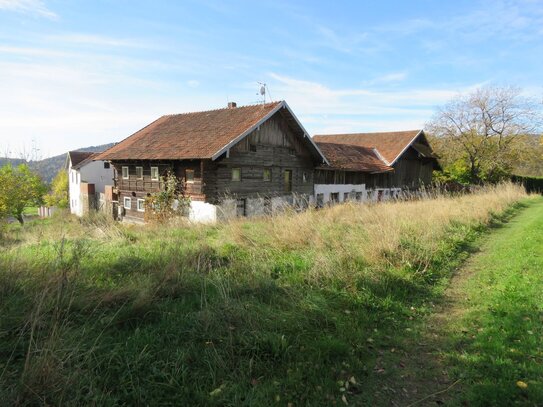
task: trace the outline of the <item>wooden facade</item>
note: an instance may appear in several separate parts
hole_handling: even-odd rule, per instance
[[[125,208],[125,215],[129,218],[144,219],[144,212],[138,209],[138,200],[143,200],[150,194],[163,188],[161,178],[171,170],[179,180],[179,187],[183,194],[196,201],[203,201],[215,204],[226,198],[241,200],[248,198],[289,196],[293,194],[310,196],[313,192],[314,178],[314,169],[319,163],[319,159],[312,154],[298,129],[279,112],[278,112],[216,160],[207,159],[191,160],[111,160],[116,172],[116,187],[119,197],[119,205]],[[152,167],[158,168],[159,179],[152,179]],[[128,167],[128,178],[123,177],[123,167]],[[129,204],[125,205],[125,198],[130,198]]]

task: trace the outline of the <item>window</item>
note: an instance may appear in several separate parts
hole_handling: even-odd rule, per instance
[[[356,200],[358,201],[362,201],[362,196],[363,198],[362,192],[356,192]]]
[[[123,205],[125,209],[131,209],[131,198],[129,197],[124,197],[123,201]]]
[[[349,193],[347,192],[344,193],[343,201],[346,202],[349,200]]]
[[[159,172],[158,167],[151,167],[151,180],[158,181],[159,179]]]
[[[185,179],[187,183],[193,183],[194,181],[195,171],[192,169],[186,169],[185,172]]]
[[[129,167],[127,166],[123,166],[122,169],[122,178],[125,179],[129,179]]]
[[[335,193],[331,193],[330,196],[330,200],[332,203],[336,203],[339,202],[339,193],[337,192]]]
[[[241,168],[232,168],[232,176],[231,180],[235,182],[237,182],[241,181]]]
[[[78,173],[76,173],[76,183],[79,184],[80,182],[80,174]]]
[[[108,162],[104,162],[103,165],[104,169],[110,169],[110,163]]]
[[[137,202],[137,211],[140,212],[144,212],[145,210],[145,200],[143,199],[138,199]]]
[[[302,179],[303,183],[307,183],[309,178],[308,177],[308,173],[304,171],[302,174]]]
[[[292,170],[285,170],[284,173],[284,188],[285,192],[291,192],[292,190]]]
[[[263,171],[263,181],[271,181],[271,169],[267,168],[264,168]]]
[[[249,147],[249,151],[254,152],[258,151],[257,150],[257,146],[254,144],[250,144]]]
[[[288,151],[289,155],[294,156],[296,156],[296,150],[292,148],[289,148]]]
[[[72,183],[75,183],[75,172],[73,171],[71,171],[71,179]]]
[[[143,168],[144,167],[138,166],[136,168],[136,178],[139,179],[143,179]]]

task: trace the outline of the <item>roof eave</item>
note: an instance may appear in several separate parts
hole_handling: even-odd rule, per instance
[[[258,122],[254,124],[242,133],[228,143],[216,152],[211,156],[211,160],[214,161],[240,141],[257,128],[261,125],[278,111],[282,106],[286,102],[282,101],[273,109],[269,112],[262,118]]]
[[[387,165],[392,166],[396,163],[396,162],[405,152],[420,135],[424,133],[422,129],[421,129],[401,151],[395,158],[395,159]]]

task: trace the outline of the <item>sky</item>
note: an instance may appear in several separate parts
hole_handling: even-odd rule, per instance
[[[521,87],[526,95],[543,98],[543,0],[504,1],[500,0],[324,1],[253,1],[23,0],[0,0],[0,155],[19,156],[33,149],[39,159],[83,147],[119,141],[164,114],[224,108],[230,100],[242,105],[260,102],[258,81],[268,85],[268,100],[286,100],[310,134],[418,129],[425,125],[437,108],[455,96],[486,85]]]

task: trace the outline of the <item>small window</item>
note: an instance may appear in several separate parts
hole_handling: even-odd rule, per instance
[[[131,209],[131,198],[129,197],[124,197],[123,204],[124,208],[127,209]]]
[[[231,180],[235,182],[237,182],[241,181],[241,168],[232,168],[232,176]]]
[[[254,144],[250,144],[249,147],[249,151],[254,152],[258,151],[257,150],[257,146]]]
[[[309,178],[308,179],[308,174],[307,172],[303,172],[302,175],[302,179],[303,183],[307,183]]]
[[[193,183],[194,181],[195,171],[192,169],[186,169],[185,172],[185,179],[187,183]]]
[[[144,167],[138,166],[136,168],[136,178],[139,179],[143,179],[143,168]]]
[[[263,171],[263,181],[271,181],[271,169],[269,168],[264,168]]]
[[[103,165],[104,169],[110,169],[110,163],[108,162],[104,162]]]
[[[344,193],[343,201],[345,202],[349,201],[349,193],[347,192]]]
[[[151,179],[155,181],[158,181],[159,179],[159,171],[158,167],[151,167]]]
[[[339,193],[337,192],[335,193],[331,193],[330,196],[330,201],[334,203],[340,202],[339,201]]]
[[[290,148],[288,149],[289,155],[294,156],[296,156],[296,150],[292,148]]]
[[[125,179],[129,179],[129,167],[127,166],[123,166],[122,169],[122,178]]]
[[[138,199],[137,202],[137,211],[140,212],[144,212],[145,210],[145,200],[143,199]]]

